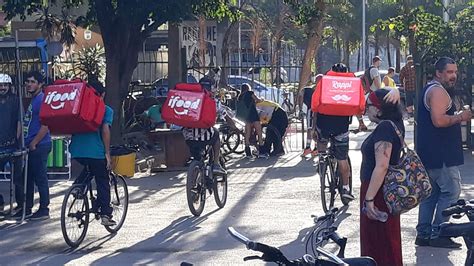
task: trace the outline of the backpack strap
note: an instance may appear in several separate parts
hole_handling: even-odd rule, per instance
[[[393,121],[389,120],[384,120],[381,122],[385,121],[389,122],[393,127],[400,140],[400,142],[403,147],[403,148],[407,148],[407,146],[406,142],[405,142],[401,132]]]

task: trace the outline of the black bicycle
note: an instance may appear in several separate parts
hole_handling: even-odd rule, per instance
[[[74,248],[80,245],[85,238],[90,221],[91,213],[96,220],[100,219],[97,207],[97,198],[93,183],[95,183],[90,171],[86,167],[87,175],[81,183],[72,185],[65,195],[62,205],[61,212],[61,227],[63,236],[66,242],[70,247]],[[104,226],[107,231],[111,233],[115,233],[119,231],[124,224],[128,209],[129,199],[128,188],[124,178],[110,171],[111,203],[113,210],[112,216],[117,223],[113,226]]]
[[[447,217],[451,216],[456,219],[459,219],[466,215],[470,221],[466,223],[444,223],[440,225],[440,237],[463,237],[465,243],[467,248],[467,254],[465,262],[465,266],[470,266],[474,265],[474,200],[468,201],[461,199],[454,204],[450,207],[442,211],[442,215]]]
[[[249,249],[263,253],[261,256],[252,256],[244,257],[244,261],[255,260],[262,260],[266,262],[273,262],[279,265],[296,266],[301,266],[306,265],[310,266],[315,265],[341,265],[364,266],[375,266],[376,264],[374,260],[368,257],[349,258],[345,259],[340,258],[334,254],[317,246],[318,256],[314,257],[310,254],[306,254],[302,257],[294,260],[289,260],[278,248],[252,241],[248,238],[237,231],[233,228],[229,226],[228,231],[230,235],[245,245]]]
[[[327,212],[333,208],[335,203],[336,198],[342,194],[343,183],[338,170],[338,162],[334,155],[335,151],[334,145],[331,144],[330,140],[327,150],[319,153],[318,172],[320,177],[321,191],[321,200],[324,212]],[[349,169],[350,169],[349,184],[350,192],[352,195],[352,168],[350,158],[348,157]],[[348,202],[343,202],[344,205],[348,205]]]
[[[203,211],[206,199],[207,190],[210,194],[214,194],[214,198],[216,203],[219,208],[223,208],[225,206],[227,198],[227,188],[228,184],[227,179],[227,175],[217,175],[213,174],[213,170],[214,154],[212,145],[207,145],[201,152],[200,158],[194,158],[192,162],[190,163],[187,174],[186,190],[188,206],[191,212],[195,216],[200,216]],[[220,164],[225,170],[225,161],[221,154],[219,160]]]

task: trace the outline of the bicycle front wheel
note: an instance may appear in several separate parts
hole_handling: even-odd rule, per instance
[[[325,162],[319,163],[319,170],[321,189],[321,199],[322,205],[324,212],[327,212],[333,208],[336,195],[335,176],[334,168],[332,164]]]
[[[186,190],[188,206],[191,212],[195,216],[200,216],[203,211],[205,203],[206,194],[205,177],[203,169],[201,169],[201,162],[197,161],[193,161],[190,165],[188,169],[186,186]]]
[[[117,224],[114,226],[103,226],[111,233],[115,233],[119,231],[123,225],[125,221],[128,209],[129,199],[128,188],[126,183],[124,177],[111,173],[110,189],[111,197],[111,206],[113,209],[112,215],[115,220]]]
[[[84,239],[86,235],[89,223],[89,202],[87,198],[87,194],[83,194],[84,185],[73,185],[67,192],[65,196],[62,204],[61,213],[61,228],[63,236],[66,242],[70,247],[75,248],[81,244]]]
[[[227,178],[227,174],[225,175],[214,175],[213,189],[215,202],[219,208],[223,208],[224,207],[226,203],[228,186]],[[226,169],[225,164],[225,162],[221,156],[220,161],[220,163],[223,168]]]

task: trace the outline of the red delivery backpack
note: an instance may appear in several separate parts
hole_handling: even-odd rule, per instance
[[[216,122],[216,103],[209,92],[203,88],[201,84],[195,83],[179,83],[173,89],[168,92],[167,98],[162,108],[162,117],[167,123],[189,128],[211,128]]]
[[[350,116],[363,114],[365,110],[365,99],[363,86],[360,78],[356,78],[352,73],[341,73],[331,72],[337,75],[325,75],[318,84],[312,98],[311,106],[312,111],[322,114],[337,116]]]
[[[61,135],[81,133],[92,132],[97,131],[102,122],[105,112],[105,105],[102,98],[96,93],[95,89],[89,86],[85,81],[79,80],[56,80],[53,85],[47,86],[44,90],[44,96],[40,111],[40,122],[48,127],[52,134]]]

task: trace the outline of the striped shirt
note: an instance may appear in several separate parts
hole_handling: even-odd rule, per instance
[[[219,131],[213,127],[209,127],[211,128],[183,128],[183,135],[186,141],[187,140],[203,141],[207,141],[211,140],[215,133]],[[225,109],[220,102],[221,101],[216,101],[216,106],[217,116],[222,119],[224,119],[224,118],[227,114]]]

